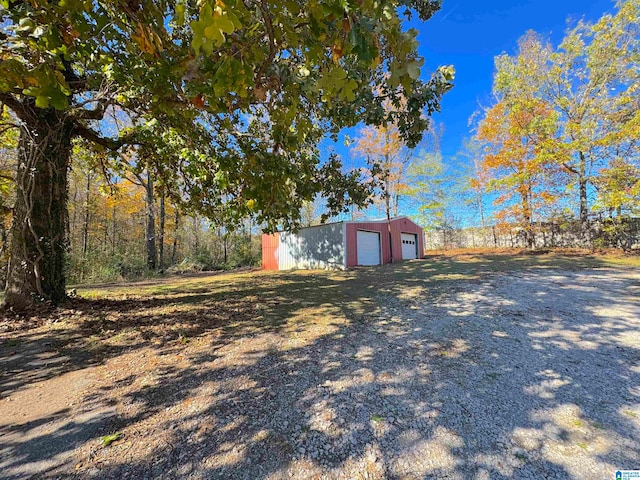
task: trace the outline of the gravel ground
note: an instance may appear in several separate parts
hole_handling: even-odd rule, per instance
[[[230,479],[332,478],[467,479],[613,479],[616,470],[640,468],[640,273],[629,269],[595,269],[574,271],[530,270],[454,282],[448,290],[429,295],[408,283],[402,294],[378,296],[374,315],[358,316],[348,304],[339,307],[351,317],[316,332],[312,324],[286,335],[276,330],[262,330],[225,337],[222,343],[203,335],[178,353],[149,348],[123,354],[85,370],[69,372],[67,395],[57,407],[51,398],[52,411],[67,412],[42,422],[7,425],[0,418],[0,478],[52,477]],[[98,446],[95,436],[119,430],[123,437],[108,448]],[[12,405],[28,403],[35,393],[31,388],[11,395]],[[134,362],[141,373],[132,378],[120,366]],[[62,448],[75,428],[85,433],[74,437],[73,448]],[[37,456],[33,449],[47,443],[49,454]],[[136,394],[119,390],[136,383]],[[0,407],[11,414],[6,398]]]

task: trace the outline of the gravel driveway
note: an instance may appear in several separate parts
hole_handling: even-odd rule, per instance
[[[97,450],[94,441],[79,444],[61,467],[48,470],[50,476],[72,474],[74,462],[80,477],[116,478],[271,479],[287,478],[518,479],[613,479],[616,469],[640,469],[640,273],[631,269],[600,269],[571,271],[527,270],[453,282],[446,291],[427,292],[407,282],[402,289],[373,298],[376,313],[336,323],[329,333],[300,329],[298,341],[277,331],[260,331],[230,339],[214,351],[193,345],[193,368],[183,372],[183,381],[170,387],[151,377],[148,384],[160,387],[170,400],[134,426],[105,416],[105,425],[124,431],[124,442]],[[143,401],[134,396],[118,400],[114,415],[133,417]],[[0,459],[6,478],[28,476],[24,466]],[[16,449],[23,431],[3,437]],[[91,408],[102,412],[109,405],[102,403]],[[137,361],[122,356],[112,361]]]

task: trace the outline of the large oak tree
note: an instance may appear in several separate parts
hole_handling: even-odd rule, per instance
[[[5,303],[16,310],[45,299],[56,303],[65,298],[65,263],[67,211],[67,177],[73,138],[80,137],[111,151],[136,145],[132,155],[148,167],[152,165],[180,201],[222,222],[253,215],[273,229],[277,224],[294,225],[299,221],[300,204],[320,192],[329,197],[332,209],[341,210],[357,187],[355,176],[341,173],[339,162],[321,163],[316,146],[321,136],[362,121],[371,125],[393,120],[408,143],[417,143],[428,124],[422,113],[438,110],[440,97],[451,86],[452,69],[439,69],[426,82],[419,79],[422,60],[417,54],[416,31],[403,29],[403,16],[417,15],[425,21],[440,7],[440,0],[345,0],[322,2],[314,0],[110,0],[1,1],[0,100],[19,120],[18,170]],[[121,120],[126,114],[129,127],[107,136],[103,121],[106,115]],[[409,106],[388,118],[382,102],[398,103],[403,97]]]

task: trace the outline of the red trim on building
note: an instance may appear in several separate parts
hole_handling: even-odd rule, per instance
[[[279,270],[277,251],[279,244],[279,233],[278,232],[271,234],[262,234],[262,268],[269,270]]]
[[[351,222],[347,223],[346,242],[347,259],[346,266],[351,267],[357,266],[357,231],[361,230],[377,232],[381,233],[381,238],[382,260],[383,264],[391,263],[391,256],[392,252],[389,247],[389,229],[388,222]],[[417,225],[407,218],[400,217],[391,220],[391,232],[393,251],[393,260],[396,261],[402,260],[402,248],[401,233],[416,234],[418,243],[418,258],[424,257],[424,245],[423,230]]]

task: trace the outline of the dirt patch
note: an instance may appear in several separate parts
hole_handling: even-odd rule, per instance
[[[79,291],[83,299],[16,332],[8,318],[0,338],[0,478],[76,476],[80,478],[333,478],[607,478],[618,468],[635,468],[640,460],[640,337],[640,275],[637,270],[605,264],[576,265],[575,260],[542,256],[517,257],[476,255],[465,259],[442,258],[347,272],[247,273],[189,278]],[[104,436],[115,434],[117,439],[105,447]]]

